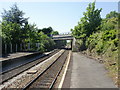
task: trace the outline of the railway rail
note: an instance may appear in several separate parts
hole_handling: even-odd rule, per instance
[[[50,53],[46,56],[43,56],[42,58],[35,60],[32,61],[19,66],[11,69],[7,71],[0,73],[0,75],[3,77],[1,79],[3,80],[0,80],[0,82],[1,84],[16,76],[25,71],[38,64],[47,59],[56,53],[60,51],[58,50],[54,50],[54,51]]]
[[[42,72],[33,80],[24,87],[23,86],[23,90],[27,90],[31,89],[36,88],[40,89],[41,87],[41,89],[46,88],[50,90],[51,89],[54,87],[55,81],[56,81],[58,76],[61,71],[66,60],[69,52],[69,50],[65,50],[55,61],[51,64]]]

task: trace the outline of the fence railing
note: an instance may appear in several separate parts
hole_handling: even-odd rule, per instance
[[[14,43],[10,43],[8,44],[2,44],[2,54],[4,55],[5,54],[18,52],[23,51],[38,51],[40,46],[40,43],[28,43],[22,44],[24,43],[18,44],[16,43],[12,44]]]
[[[71,32],[63,32],[65,33],[61,33],[58,35],[71,35]]]

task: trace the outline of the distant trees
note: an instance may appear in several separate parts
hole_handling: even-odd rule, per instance
[[[59,35],[59,32],[57,31],[52,31],[52,33],[50,34],[55,35]]]
[[[45,34],[50,37],[53,30],[52,27],[48,27],[48,28],[39,29],[38,33],[39,32],[41,32],[41,31]]]

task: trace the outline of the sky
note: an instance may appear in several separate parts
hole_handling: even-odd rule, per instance
[[[39,29],[46,28],[50,26],[54,29],[52,30],[58,31],[60,33],[65,33],[70,32],[71,27],[73,29],[77,24],[81,17],[83,17],[83,12],[85,12],[87,7],[90,2],[73,2],[67,1],[69,2],[41,2],[35,1],[37,2],[30,1],[25,2],[19,1],[20,2],[16,2],[19,9],[23,11],[25,13],[24,18],[29,17],[29,23],[31,24],[35,23],[36,25]],[[118,11],[118,4],[117,0],[116,2],[109,1],[111,2],[102,2],[104,1],[97,2],[96,0],[96,8],[100,9],[101,8],[102,8],[101,17],[103,18],[111,11]],[[7,1],[5,0],[0,2],[0,13],[4,12],[3,11],[3,9],[8,10],[10,10],[10,8],[15,2],[16,1]],[[1,16],[0,19],[1,21]]]

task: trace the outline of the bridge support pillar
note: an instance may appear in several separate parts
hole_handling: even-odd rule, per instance
[[[76,40],[77,39],[73,38],[72,43],[72,50],[73,52],[77,52],[78,50],[76,46]]]
[[[73,40],[71,40],[70,47],[71,51],[72,50],[72,46]]]

